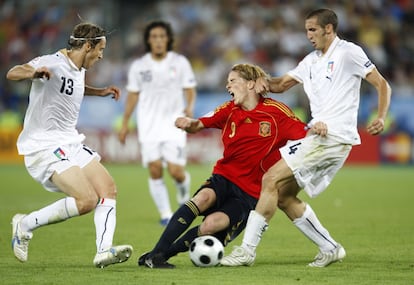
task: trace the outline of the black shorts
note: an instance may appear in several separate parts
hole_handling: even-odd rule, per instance
[[[198,190],[194,195],[195,195],[201,190],[205,188],[210,188],[214,190],[216,194],[216,204],[199,215],[206,216],[217,211],[224,212],[229,217],[230,223],[228,228],[215,234],[214,235],[225,245],[236,238],[245,228],[250,211],[254,209],[258,200],[242,190],[236,185],[221,175],[213,174]]]

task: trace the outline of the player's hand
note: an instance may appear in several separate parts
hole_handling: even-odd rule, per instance
[[[118,133],[118,138],[121,143],[122,144],[124,145],[126,141],[126,137],[128,133],[128,126],[122,126],[119,132]]]
[[[260,77],[256,80],[255,85],[255,89],[256,93],[261,94],[265,94],[270,91],[269,83],[266,77]]]
[[[118,101],[121,95],[120,89],[118,87],[114,86],[108,86],[110,87],[106,87],[104,91],[104,96],[112,95],[112,98]]]
[[[176,127],[181,129],[185,130],[191,126],[191,123],[192,119],[188,117],[180,117],[176,119],[175,124]]]
[[[51,73],[47,67],[43,66],[35,70],[33,75],[32,77],[33,79],[38,78],[47,78],[45,79],[49,80],[52,74]]]
[[[384,120],[380,118],[378,118],[374,120],[367,126],[367,130],[369,134],[373,135],[377,135],[381,133],[384,129],[384,124],[385,126]]]
[[[310,130],[311,133],[319,135],[323,137],[325,137],[326,136],[328,132],[328,128],[326,124],[324,122],[320,122],[320,121],[312,125],[311,129]]]

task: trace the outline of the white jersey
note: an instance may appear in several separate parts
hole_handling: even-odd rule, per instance
[[[364,52],[359,46],[336,37],[326,53],[324,54],[317,50],[309,54],[300,62],[296,68],[288,72],[288,75],[303,83],[305,91],[309,99],[312,118],[310,125],[316,122],[321,121],[327,124],[328,128],[328,133],[334,137],[340,142],[355,145],[360,143],[360,138],[357,129],[357,120],[360,96],[360,91],[361,81],[370,72],[375,68]]]
[[[76,129],[80,107],[84,96],[85,76],[85,71],[82,67],[80,71],[69,58],[59,51],[58,53],[38,57],[27,63],[36,69],[43,66],[48,68],[51,73],[50,79],[33,79],[29,97],[29,103],[25,117],[23,130],[19,136],[17,143],[19,154],[25,155],[49,148],[60,146],[64,144],[79,143],[83,141],[84,136],[78,133]]]
[[[145,54],[144,56],[132,62],[128,75],[127,92],[139,92],[139,98],[137,114],[137,121],[139,140],[141,143],[146,142],[156,142],[172,140],[186,141],[186,133],[175,127],[175,118],[184,116],[185,102],[183,88],[194,88],[196,85],[195,77],[190,64],[186,57],[177,53],[170,51],[162,61],[157,61],[153,60],[150,53]]]

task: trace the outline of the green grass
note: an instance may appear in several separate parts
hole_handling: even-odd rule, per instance
[[[301,194],[302,198],[310,203],[322,222],[336,239],[344,245],[348,255],[344,262],[320,269],[305,267],[317,252],[317,248],[301,234],[280,211],[275,216],[259,247],[256,262],[253,267],[232,268],[196,268],[190,262],[187,253],[170,259],[178,267],[174,270],[153,270],[137,267],[136,262],[139,255],[152,248],[162,231],[162,227],[158,225],[158,216],[148,193],[146,170],[134,165],[107,165],[119,188],[117,209],[118,219],[114,243],[118,244],[129,243],[135,248],[131,261],[100,270],[93,267],[92,262],[95,252],[93,214],[72,219],[62,223],[41,228],[36,231],[30,245],[29,261],[23,265],[15,259],[10,247],[11,228],[9,222],[15,213],[32,211],[58,199],[62,196],[44,191],[26,172],[22,165],[1,165],[0,173],[0,284],[170,284],[221,284],[307,284],[414,284],[414,226],[413,219],[414,183],[414,169],[410,167],[345,167],[338,174],[329,189],[317,198],[312,200]],[[210,174],[211,166],[199,166],[193,165],[189,168],[193,181],[193,191]],[[240,237],[232,244],[240,244]],[[226,252],[231,250],[231,243]],[[172,185],[168,178],[168,185]]]

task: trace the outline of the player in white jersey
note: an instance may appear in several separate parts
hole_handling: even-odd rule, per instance
[[[15,66],[8,71],[7,78],[11,80],[31,79],[32,83],[29,98],[29,102],[24,121],[24,126],[17,143],[19,154],[23,155],[26,167],[31,176],[49,191],[61,191],[68,196],[27,215],[17,213],[12,220],[12,248],[17,259],[25,263],[28,259],[28,246],[34,230],[42,226],[58,223],[73,217],[95,211],[96,242],[97,252],[93,261],[95,266],[102,267],[128,260],[132,252],[132,247],[128,245],[112,246],[116,222],[116,196],[117,190],[113,179],[101,163],[99,155],[82,143],[85,137],[76,130],[80,107],[84,95],[101,96],[112,95],[115,100],[119,100],[120,90],[114,86],[99,88],[92,87],[85,84],[85,71],[103,57],[103,52],[106,46],[106,31],[93,23],[81,23],[75,26],[68,42],[69,48],[60,50],[53,54],[38,57],[25,64]]]
[[[324,267],[336,261],[342,260],[346,254],[344,248],[331,237],[329,233],[322,225],[311,208],[296,196],[302,187],[310,197],[315,197],[327,188],[337,171],[342,167],[353,145],[361,144],[357,129],[357,119],[361,80],[364,79],[374,86],[378,94],[378,117],[367,125],[367,131],[372,135],[376,135],[384,131],[384,123],[390,103],[391,89],[389,85],[360,47],[354,44],[340,39],[336,32],[338,20],[335,13],[328,9],[320,9],[312,12],[306,17],[305,26],[308,38],[315,49],[300,62],[297,67],[282,77],[262,78],[256,82],[257,92],[268,91],[276,93],[283,92],[301,82],[309,99],[312,118],[308,125],[312,134],[303,139],[291,142],[281,149],[282,159],[269,169],[263,177],[261,195],[255,210],[250,213],[242,244],[234,249],[232,253],[222,259],[221,264],[229,266],[252,265],[255,259],[255,251],[268,224],[278,207],[285,212],[299,230],[319,247],[319,252],[309,266],[316,267]]]
[[[140,58],[132,62],[129,70],[127,88],[128,93],[122,125],[119,135],[120,142],[124,143],[128,130],[128,122],[136,106],[138,106],[137,115],[138,136],[140,145],[143,165],[149,169],[149,186],[150,192],[161,217],[160,223],[166,226],[172,214],[168,191],[163,178],[164,165],[175,182],[177,190],[177,201],[180,206],[190,198],[190,174],[185,170],[186,160],[186,133],[174,126],[177,117],[187,116],[192,117],[196,94],[196,83],[194,74],[188,59],[182,55],[172,51],[173,41],[173,33],[170,24],[162,21],[155,21],[147,25],[144,34],[144,41],[147,53]]]

